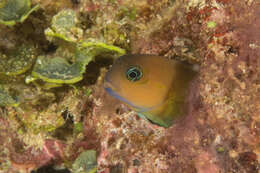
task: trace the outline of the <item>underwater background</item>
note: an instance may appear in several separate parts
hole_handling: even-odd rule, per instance
[[[260,0],[87,0],[0,0],[0,173],[53,173],[58,172],[71,173],[231,173],[259,173],[260,163],[260,21]],[[199,66],[198,75],[189,88],[187,112],[181,120],[166,128],[159,126],[139,117],[137,113],[125,104],[110,96],[104,89],[104,78],[113,63],[119,57],[126,54],[148,54],[157,55]],[[153,69],[160,70],[159,66]]]

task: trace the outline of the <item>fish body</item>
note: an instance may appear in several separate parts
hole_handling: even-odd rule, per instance
[[[174,60],[170,60],[163,57],[152,55],[125,55],[118,58],[106,74],[104,84],[105,89],[109,94],[126,103],[142,117],[146,118],[152,122],[161,126],[168,127],[172,125],[177,120],[184,115],[186,110],[185,106],[185,102],[188,92],[189,85],[191,81],[197,73],[191,66]]]

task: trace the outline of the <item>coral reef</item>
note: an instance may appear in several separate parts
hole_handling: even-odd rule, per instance
[[[164,0],[160,1],[150,0],[139,1],[121,0],[56,0],[34,0],[25,7],[11,7],[14,18],[6,20],[5,15],[7,11],[4,5],[10,1],[2,0],[0,4],[0,150],[0,173],[33,172],[78,171],[82,168],[91,172],[114,173],[139,173],[157,172],[164,173],[216,173],[220,172],[251,173],[258,173],[260,168],[259,124],[260,104],[259,98],[260,54],[260,3],[256,0],[237,1],[233,0]],[[200,64],[199,77],[193,81],[189,97],[190,108],[186,118],[167,129],[153,124],[140,118],[124,104],[109,96],[103,89],[104,76],[114,59],[125,53],[155,54],[192,63]],[[82,162],[89,162],[91,167],[81,167]],[[10,21],[12,27],[6,25]]]

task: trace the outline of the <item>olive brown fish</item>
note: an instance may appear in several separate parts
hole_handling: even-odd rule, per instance
[[[114,97],[126,103],[137,112],[139,116],[144,117],[152,122],[161,126],[168,127],[172,125],[177,120],[185,115],[186,111],[186,106],[185,101],[188,94],[188,89],[192,79],[196,76],[197,72],[192,65],[187,64],[174,60],[166,59],[166,58],[154,55],[125,55],[118,58],[106,74],[104,84],[105,90]]]

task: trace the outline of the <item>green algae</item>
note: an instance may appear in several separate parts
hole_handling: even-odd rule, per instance
[[[217,24],[217,23],[213,21],[209,21],[207,24],[207,27],[210,28],[215,28]]]
[[[104,25],[103,32],[103,36],[107,43],[112,44],[120,45],[121,47],[125,47],[125,48],[129,47],[128,43],[126,42],[130,41],[128,39],[128,34],[129,34],[126,28],[127,28],[127,25],[123,26],[123,24],[119,22],[112,22],[108,24],[107,23],[105,27]]]
[[[66,60],[60,57],[48,58],[43,56],[39,56],[37,60],[32,73],[33,76],[47,82],[63,84],[64,83],[69,84],[77,82],[81,80],[82,78],[81,73],[82,75],[83,71],[81,64],[77,63],[73,64],[69,64]]]
[[[219,147],[216,149],[218,153],[222,153],[226,151],[224,147]]]
[[[133,7],[133,8],[122,7],[120,11],[119,12],[119,16],[122,15],[128,17],[129,19],[134,21],[136,19],[137,15],[137,9]]]
[[[124,50],[112,45],[108,45],[100,42],[83,42],[77,49],[75,52],[75,62],[71,64],[67,62],[64,58],[60,57],[55,57],[51,58],[43,56],[39,56],[33,69],[32,74],[34,78],[40,79],[48,83],[65,84],[72,84],[77,82],[83,79],[83,74],[86,70],[86,66],[90,61],[94,60],[96,56],[104,52],[116,53],[120,55],[125,53]]]
[[[0,106],[13,106],[15,107],[19,105],[19,101],[18,103],[17,99],[13,98],[8,92],[4,90],[4,88],[0,86]]]
[[[85,91],[85,95],[88,97],[91,95],[93,91],[91,90],[93,89],[87,88]]]
[[[45,35],[48,40],[52,41],[56,38],[60,39],[65,41],[58,50],[64,50],[60,52],[56,51],[56,56],[52,57],[43,56],[39,56],[33,69],[32,74],[32,78],[28,78],[27,84],[36,79],[40,79],[47,83],[62,84],[72,84],[77,82],[83,79],[83,75],[89,62],[95,60],[95,57],[103,53],[108,53],[112,55],[121,55],[125,54],[125,50],[115,46],[107,44],[103,42],[97,41],[89,38],[83,41],[83,30],[77,27],[78,21],[77,17],[76,12],[70,9],[66,9],[68,10],[63,10],[53,17],[51,27],[45,30]],[[73,46],[71,55],[66,55],[67,50],[72,48]],[[70,64],[67,60],[69,59],[73,61]],[[51,84],[46,87],[52,88]],[[53,87],[57,87],[60,85],[55,85]]]
[[[80,50],[84,51],[84,53],[85,55],[90,54],[96,56],[103,53],[107,52],[108,53],[113,54],[117,57],[125,54],[126,53],[124,49],[119,48],[119,47],[103,43],[104,42],[100,42],[91,40],[90,41],[86,41],[81,43],[79,47]],[[82,56],[83,54],[83,53],[81,54]],[[81,57],[80,59],[82,59]],[[83,59],[85,59],[84,57]]]
[[[96,151],[94,150],[88,150],[83,152],[77,157],[77,158],[74,162],[72,166],[72,168],[73,172],[78,173],[96,173],[97,171],[97,164]]]
[[[57,129],[57,128],[62,126],[65,122],[62,116],[53,116],[53,112],[44,112],[44,111],[40,113],[38,112],[27,111],[27,112],[29,116],[25,116],[23,115],[23,111],[21,111],[21,112],[14,116],[13,118],[17,120],[19,124],[20,129],[19,127],[20,132],[18,133],[29,133],[33,135],[37,135],[41,133],[42,134],[52,132]]]
[[[78,123],[74,123],[73,133],[74,132],[76,134],[77,134],[83,131],[83,123],[79,122]]]
[[[31,1],[29,0],[1,0],[0,5],[0,23],[4,24],[5,25],[12,26],[16,24],[17,22],[21,22],[21,23],[28,18],[28,17],[32,12],[37,10],[40,7],[37,5],[31,8]]]
[[[1,53],[0,54],[0,74],[10,76],[18,75],[23,73],[30,69],[34,61],[35,57],[35,53],[34,49],[26,46],[22,46],[16,49],[8,50],[7,54]]]
[[[76,42],[82,39],[83,33],[82,29],[78,28],[77,26],[78,20],[76,14],[73,10],[67,9],[69,10],[64,10],[60,12],[52,18],[51,27],[46,29],[45,31],[45,35],[46,35],[48,40],[53,40],[53,38],[59,38],[69,42]]]

